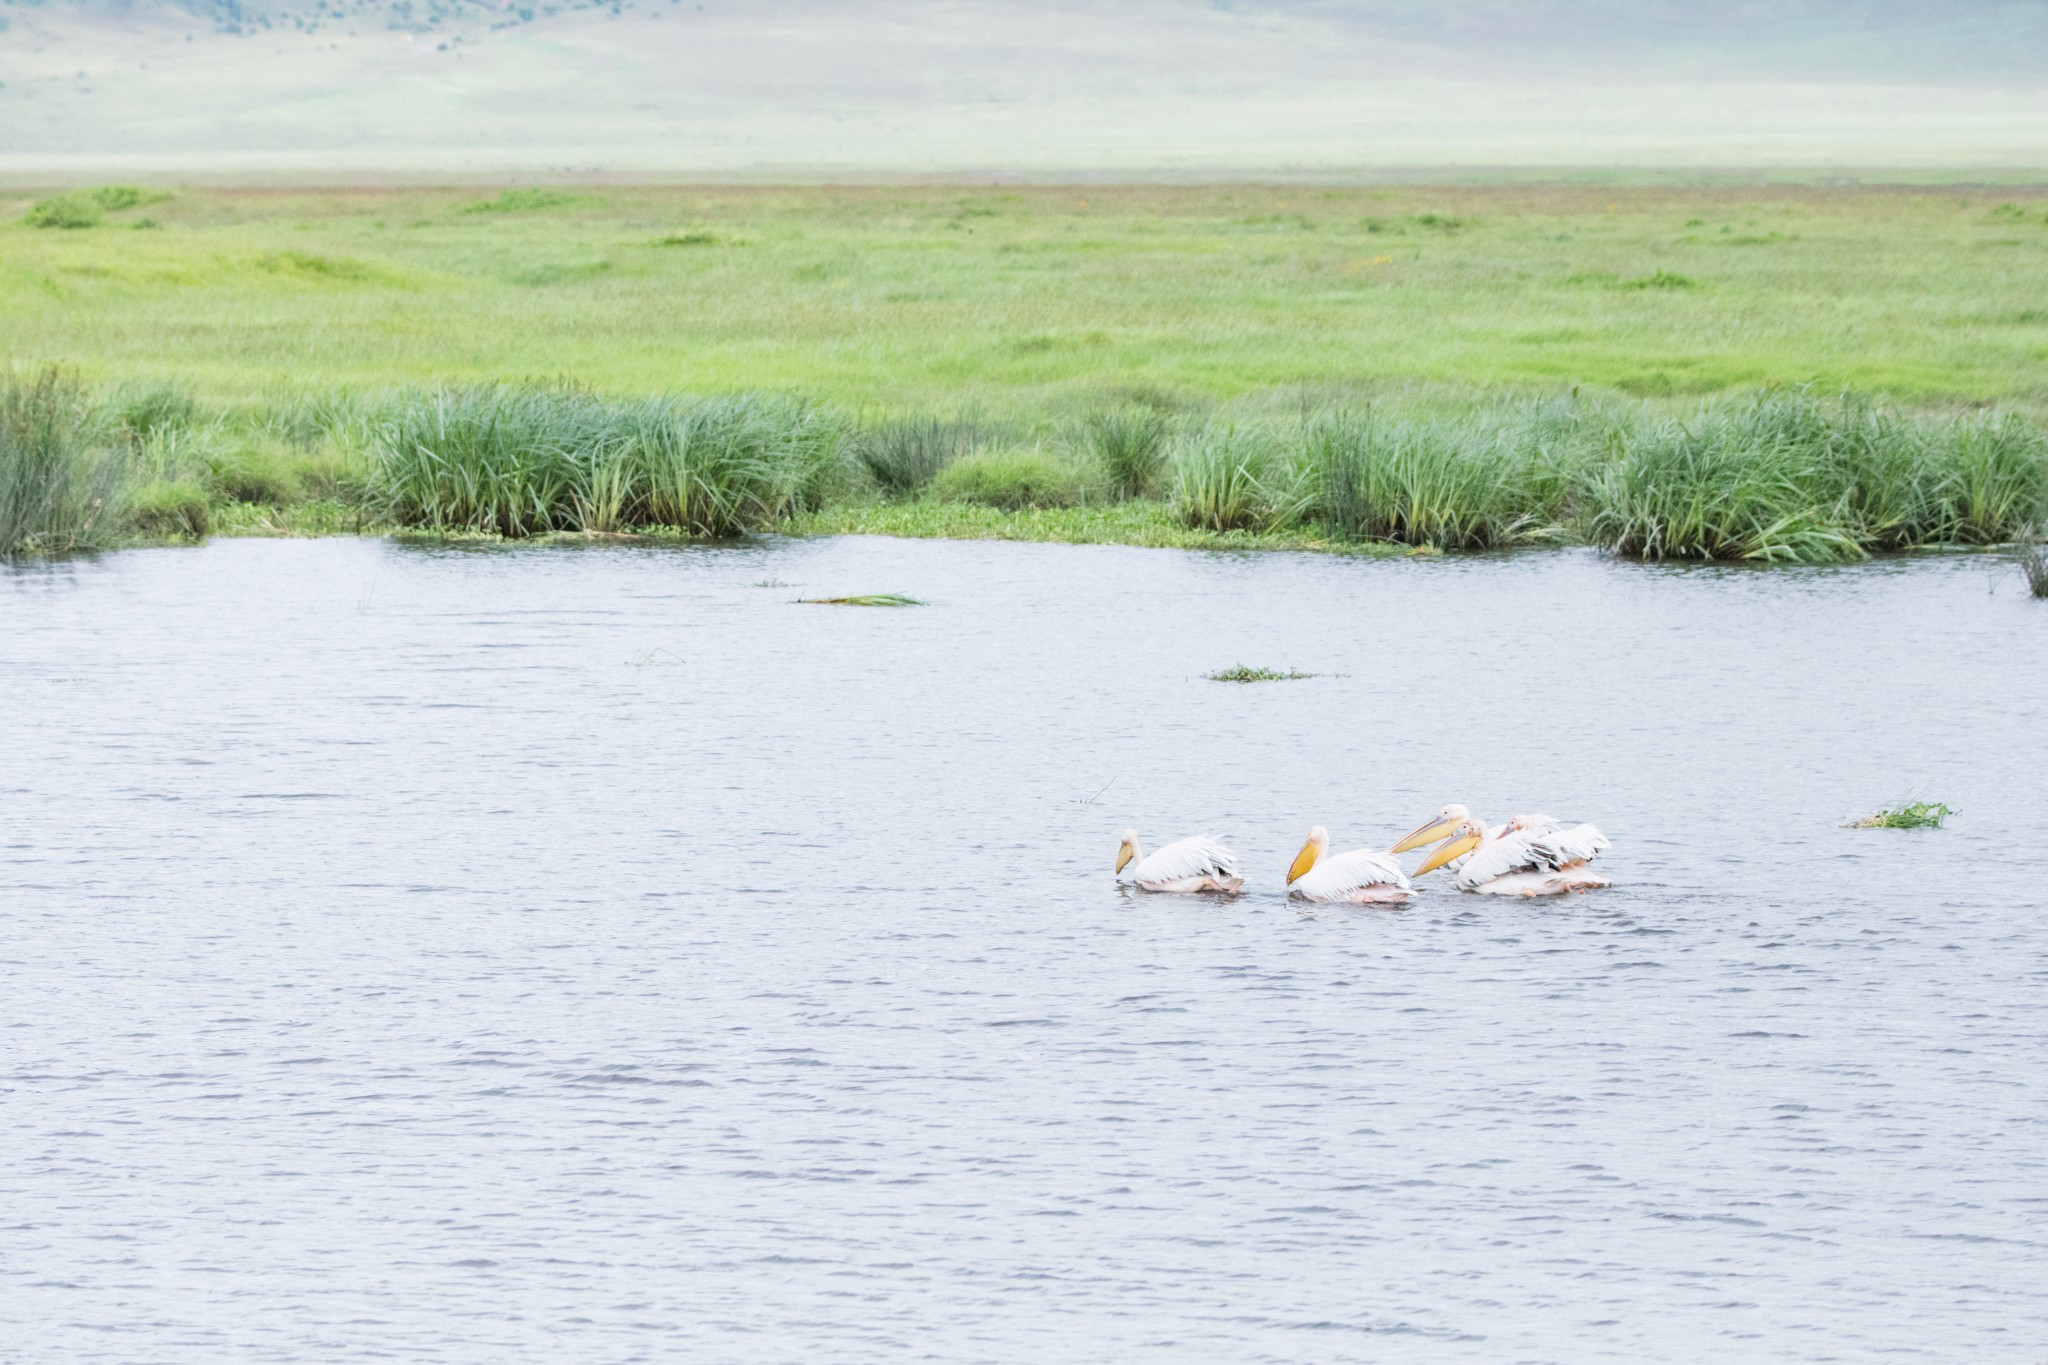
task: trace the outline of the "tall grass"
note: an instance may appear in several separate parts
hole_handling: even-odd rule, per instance
[[[1708,407],[1690,420],[1649,421],[1617,443],[1609,458],[1589,464],[1583,483],[1582,535],[1618,553],[1641,557],[1823,562],[1857,558],[1874,551],[1944,543],[1993,543],[2011,538],[2036,516],[2048,479],[2048,447],[2039,428],[2010,417],[1909,418],[1851,397],[1826,404],[1801,391],[1765,392],[1746,403]]]
[[[115,529],[123,473],[118,452],[109,448],[78,378],[51,366],[28,378],[0,377],[0,557],[88,548],[104,542]]]
[[[807,403],[765,395],[740,395],[706,400],[662,399],[619,400],[573,391],[498,386],[424,394],[402,408],[377,436],[368,501],[395,524],[442,530],[488,531],[513,538],[551,530],[615,531],[631,526],[663,525],[702,535],[727,535],[766,528],[787,515],[817,505],[837,464],[844,429],[838,422]]]
[[[948,465],[985,444],[990,434],[980,422],[970,419],[917,415],[891,418],[864,429],[854,441],[854,453],[884,496],[900,498],[914,496],[929,486]]]
[[[2048,599],[2048,548],[2043,548],[2041,527],[2029,527],[2016,542],[2015,555],[2030,594],[2037,599]]]
[[[1497,549],[1532,537],[1556,514],[1557,481],[1543,477],[1543,448],[1526,440],[1511,422],[1457,423],[1338,413],[1314,421],[1306,437],[1311,457],[1323,480],[1321,514],[1332,529],[1347,536],[1450,549]]]
[[[1315,506],[1315,477],[1294,432],[1269,424],[1224,421],[1213,422],[1178,443],[1171,457],[1174,480],[1173,499],[1186,526],[1217,531],[1275,531],[1298,523]]]
[[[1089,418],[1082,432],[1085,447],[1100,467],[1113,492],[1125,499],[1145,496],[1157,490],[1166,471],[1168,428],[1165,418],[1152,408],[1132,406],[1098,412]]]

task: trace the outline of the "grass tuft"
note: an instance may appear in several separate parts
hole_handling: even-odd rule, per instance
[[[1946,818],[1954,812],[1946,804],[1930,802],[1914,802],[1882,810],[1872,815],[1853,822],[1846,828],[1882,828],[1893,829],[1940,828]]]
[[[1178,445],[1173,454],[1174,501],[1187,527],[1222,532],[1238,531],[1273,532],[1298,524],[1313,503],[1312,476],[1282,430],[1268,425],[1240,425],[1213,422]]]
[[[1154,409],[1134,405],[1100,412],[1089,418],[1083,432],[1085,448],[1102,469],[1107,482],[1117,495],[1127,499],[1148,496],[1158,489],[1166,472],[1168,428],[1164,417]]]
[[[28,378],[0,377],[0,559],[27,553],[53,553],[94,547],[105,542],[115,528],[124,472],[117,452],[109,449],[79,379],[53,365]]]
[[[503,214],[537,211],[580,204],[587,201],[588,197],[559,191],[540,188],[511,188],[503,191],[495,197],[474,201],[464,206],[461,211],[467,214]]]
[[[1030,449],[976,451],[950,463],[938,473],[931,485],[932,494],[941,500],[967,503],[1014,511],[1029,508],[1064,508],[1077,506],[1086,500],[1086,482],[1081,471],[1046,450]]]
[[[2044,549],[2039,528],[2031,527],[2015,543],[2015,555],[2030,593],[2035,599],[2048,599],[2048,549]]]
[[[861,432],[854,444],[855,454],[885,497],[910,498],[923,490],[951,463],[986,443],[991,435],[978,421],[927,416],[911,416],[888,419]]]

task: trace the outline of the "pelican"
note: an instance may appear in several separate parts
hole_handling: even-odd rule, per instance
[[[1612,846],[1601,831],[1588,823],[1564,830],[1545,816],[1519,816],[1494,833],[1472,818],[1460,822],[1414,873],[1418,876],[1456,862],[1453,884],[1461,891],[1492,895],[1547,896],[1612,886],[1609,880],[1588,870],[1589,861]]]
[[[1396,904],[1406,901],[1413,889],[1410,880],[1390,854],[1362,848],[1326,858],[1329,836],[1324,826],[1314,826],[1286,874],[1292,895],[1311,901],[1374,904]]]
[[[1206,834],[1176,841],[1147,856],[1141,851],[1136,830],[1128,828],[1122,835],[1115,870],[1120,876],[1129,865],[1131,878],[1141,891],[1185,893],[1213,891],[1236,895],[1244,882],[1239,873],[1236,855]]]

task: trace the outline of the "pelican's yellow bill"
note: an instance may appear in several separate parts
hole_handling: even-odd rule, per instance
[[[1478,835],[1464,834],[1446,841],[1430,854],[1412,875],[1417,877],[1434,870],[1475,849],[1480,841]]]
[[[1459,826],[1457,821],[1443,820],[1426,824],[1413,831],[1394,845],[1390,851],[1396,853],[1411,851],[1433,841],[1441,839],[1453,832]]]
[[[1120,874],[1133,858],[1134,852],[1131,846],[1127,843],[1120,846],[1119,852],[1115,866],[1115,871]]]
[[[1305,843],[1289,868],[1285,881],[1290,884],[1309,871],[1317,864],[1319,852],[1314,840]]]

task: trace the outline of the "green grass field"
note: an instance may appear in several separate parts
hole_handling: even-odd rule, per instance
[[[1821,561],[1934,545],[2002,544],[2034,533],[2048,481],[2048,194],[2018,190],[1580,187],[1415,189],[517,189],[502,191],[77,191],[0,203],[0,553],[60,551],[129,539],[385,526],[446,534],[732,534],[779,528],[1215,546],[1463,550],[1575,541],[1638,557]]]
[[[0,360],[74,364],[90,382],[180,379],[214,401],[441,381],[564,378],[620,394],[775,388],[861,411],[978,409],[1026,419],[1122,396],[1199,404],[1269,390],[1404,392],[1456,404],[1478,389],[1554,393],[1579,383],[1652,398],[1783,382],[1862,390],[1919,405],[2003,403],[2048,410],[2048,188],[1828,189],[1778,185],[1751,188],[1509,187],[1356,188],[615,188],[562,190],[179,191],[74,229],[28,225],[32,194],[0,202]]]

